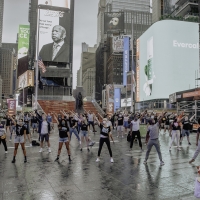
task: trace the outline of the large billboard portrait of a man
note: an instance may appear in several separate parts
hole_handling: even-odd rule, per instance
[[[39,56],[42,60],[43,61],[51,62],[64,63],[68,63],[69,61],[70,36],[70,16],[69,9],[58,8],[56,9],[53,7],[49,7],[52,9],[40,9],[39,30],[39,43],[38,41],[39,49]]]

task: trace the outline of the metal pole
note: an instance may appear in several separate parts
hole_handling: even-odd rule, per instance
[[[133,77],[131,77],[131,112],[135,112],[135,99],[133,97]],[[133,27],[133,19],[132,22],[132,37],[131,35],[132,39],[131,37],[132,45],[132,66],[133,64],[134,58],[133,60],[134,53],[134,42]],[[133,102],[134,104],[134,111],[133,108]],[[132,70],[131,68],[131,72],[132,74]]]
[[[39,23],[40,9],[37,9],[37,28],[36,43],[36,51],[35,66],[36,79],[35,88],[35,109],[37,109],[38,92],[38,72],[39,74],[38,65],[38,58],[39,42]]]
[[[195,100],[195,120],[197,116],[197,100]]]

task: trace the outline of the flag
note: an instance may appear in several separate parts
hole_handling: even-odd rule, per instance
[[[38,60],[38,64],[39,68],[43,71],[41,72],[44,73],[46,72],[46,67],[43,62],[41,57],[39,57]]]
[[[136,86],[135,75],[136,66],[135,65],[134,59],[133,58],[132,67],[132,80],[133,86],[132,84],[133,90],[134,94],[136,90],[135,91]]]

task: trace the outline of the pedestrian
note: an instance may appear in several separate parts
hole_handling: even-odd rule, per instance
[[[35,130],[37,133],[37,129],[38,127],[36,114],[34,114],[36,113],[32,114],[31,121],[32,128],[33,130],[33,134]]]
[[[70,137],[69,128],[67,124],[66,120],[63,119],[60,121],[59,122],[55,115],[54,118],[56,122],[57,122],[59,134],[59,145],[58,149],[57,158],[56,157],[55,161],[58,161],[60,157],[61,149],[62,151],[63,144],[65,144],[67,150],[68,156],[70,162],[72,161],[71,159],[70,148],[69,143],[70,145]]]
[[[13,131],[15,134],[15,128],[16,128],[12,120],[10,122],[10,137],[9,141],[12,141],[12,137]],[[16,121],[15,116],[14,114],[13,116],[12,116],[15,121]]]
[[[124,118],[121,112],[120,113],[118,116],[117,121],[117,134],[118,134],[117,136],[118,138],[121,132],[122,138],[124,137],[123,134],[123,130]]]
[[[6,141],[6,131],[3,124],[0,124],[0,145],[2,141],[2,144],[3,142],[5,152],[7,155],[8,151]]]
[[[125,114],[124,119],[124,124],[125,134],[127,134],[127,130],[129,127],[129,122],[128,124],[129,116],[128,114]]]
[[[114,161],[112,157],[112,152],[110,144],[109,136],[111,129],[110,131],[110,127],[108,127],[107,120],[107,118],[104,118],[102,123],[101,124],[96,116],[96,120],[100,128],[100,139],[99,144],[98,155],[98,159],[97,157],[96,162],[100,162],[100,156],[101,152],[104,142],[105,142],[109,151],[110,157],[110,162],[113,163]]]
[[[14,150],[14,154],[13,158],[12,163],[15,163],[16,161],[16,157],[19,144],[20,144],[24,155],[24,163],[28,162],[27,161],[26,152],[24,141],[24,133],[25,135],[27,130],[26,127],[24,125],[23,121],[24,120],[20,119],[19,120],[16,124],[16,121],[11,117],[9,118],[12,120],[16,127],[16,133],[14,142],[15,144]]]
[[[196,150],[193,156],[193,158],[188,162],[190,163],[194,162],[199,154],[200,152],[200,136],[199,138],[200,134],[200,126],[197,131],[196,142],[197,149]],[[198,120],[198,124],[200,125],[200,117]]]
[[[148,127],[149,140],[148,140],[146,156],[145,157],[144,164],[147,164],[147,161],[149,157],[149,155],[153,146],[155,146],[157,152],[160,160],[160,166],[164,165],[164,163],[162,159],[162,155],[160,150],[159,135],[159,128],[162,121],[162,119],[165,114],[163,114],[159,119],[157,123],[156,124],[154,119],[150,119],[149,122],[150,125]]]
[[[81,146],[80,151],[82,151],[83,147],[83,143],[85,138],[85,141],[87,145],[87,150],[90,151],[89,147],[89,143],[88,134],[90,130],[89,127],[89,125],[86,118],[84,116],[81,122],[81,128],[80,126],[81,132]]]
[[[24,134],[25,144],[26,142],[26,138],[28,138],[30,146],[31,147],[32,147],[32,143],[30,134],[30,130],[29,125],[30,117],[28,115],[28,114],[24,116],[24,125],[26,128],[26,133]]]
[[[94,119],[94,115],[90,110],[88,113],[88,119],[89,129],[91,124],[93,128],[93,130],[94,134],[96,132],[95,128]]]

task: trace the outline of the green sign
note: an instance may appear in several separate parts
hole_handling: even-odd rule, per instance
[[[30,26],[28,25],[21,25],[19,26],[18,41],[18,59],[22,58],[23,57],[27,56],[29,47],[29,40],[30,30]]]

